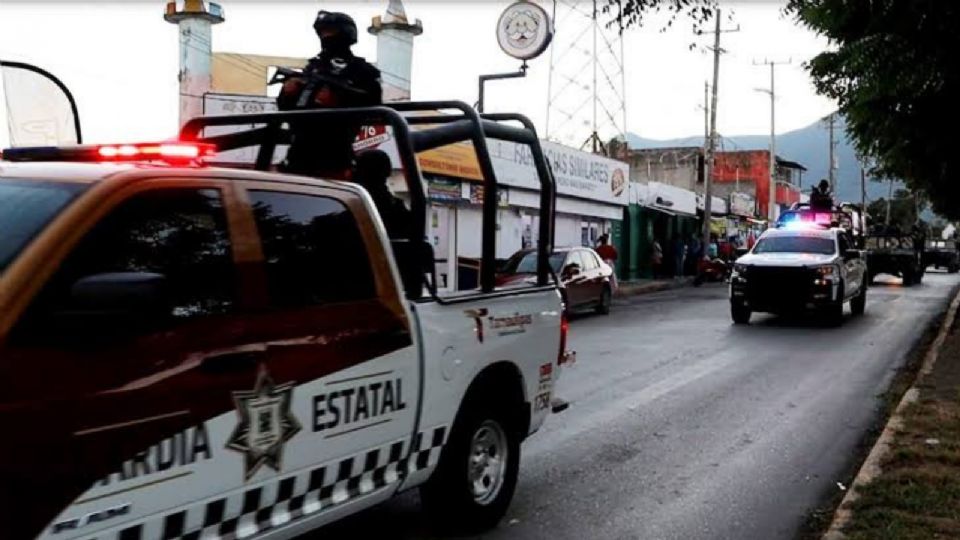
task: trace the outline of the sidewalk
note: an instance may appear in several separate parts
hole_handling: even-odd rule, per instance
[[[692,275],[678,279],[644,279],[625,281],[620,281],[614,297],[621,298],[645,294],[683,287],[690,285],[693,280]]]
[[[955,318],[940,345],[935,342],[921,371],[920,378],[908,392],[878,443],[878,447],[886,443],[882,457],[877,460],[879,467],[868,467],[870,458],[861,473],[867,480],[858,486],[838,512],[834,524],[824,539],[915,539],[960,538],[960,329]]]

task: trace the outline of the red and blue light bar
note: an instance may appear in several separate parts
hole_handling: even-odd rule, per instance
[[[820,211],[791,211],[781,215],[777,222],[777,227],[782,227],[794,229],[811,228],[828,228],[834,225],[834,215],[832,212]]]
[[[204,158],[215,155],[217,149],[213,144],[173,141],[172,142],[88,145],[65,147],[26,147],[4,149],[1,154],[3,160],[13,162],[41,162],[45,161],[92,162],[127,162],[160,161],[180,164],[200,161]]]

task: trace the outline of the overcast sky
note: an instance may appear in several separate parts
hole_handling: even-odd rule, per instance
[[[177,129],[178,49],[176,27],[163,20],[164,1],[86,3],[18,2],[3,0],[0,4],[0,59],[31,62],[58,75],[76,94],[87,141],[122,141],[171,137]],[[832,111],[834,104],[816,95],[802,64],[827,46],[826,42],[781,15],[782,2],[739,2],[722,4],[734,19],[723,26],[740,26],[740,32],[723,34],[719,104],[718,129],[725,135],[770,133],[769,96],[754,89],[769,86],[769,69],[754,65],[754,61],[792,59],[792,64],[777,67],[777,132],[805,127]],[[650,20],[644,28],[627,30],[624,41],[628,130],[645,137],[662,139],[703,134],[703,83],[711,77],[712,57],[700,48],[690,49],[691,43],[706,44],[711,38],[694,36],[686,19],[661,33],[663,18]],[[509,1],[465,2],[405,1],[408,17],[422,19],[424,32],[414,43],[413,99],[459,99],[472,103],[476,100],[478,74],[516,70],[519,63],[500,52],[494,34],[497,17]],[[344,2],[266,2],[223,0],[226,22],[213,28],[213,49],[221,51],[309,57],[317,52],[318,43],[311,26],[317,9],[342,10],[354,16],[362,30],[356,53],[375,62],[375,38],[364,31],[373,16],[385,10],[387,0]],[[547,108],[549,53],[530,62],[529,78],[489,83],[487,94],[487,111],[521,111],[535,120],[543,131]],[[557,26],[558,42],[580,25],[568,22]],[[0,143],[6,142],[6,130],[0,130]]]

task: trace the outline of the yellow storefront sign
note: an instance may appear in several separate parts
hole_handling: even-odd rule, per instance
[[[461,179],[475,181],[483,181],[476,154],[471,143],[457,143],[418,153],[417,157],[420,167],[423,172],[455,177]]]

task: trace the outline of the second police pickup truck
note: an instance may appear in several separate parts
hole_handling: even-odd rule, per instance
[[[810,310],[819,312],[827,324],[838,325],[842,322],[845,302],[850,302],[852,314],[861,315],[865,309],[867,290],[867,273],[864,252],[856,248],[853,236],[847,228],[838,226],[842,221],[850,222],[849,216],[841,209],[826,211],[804,209],[785,213],[776,227],[764,232],[749,253],[736,260],[730,281],[730,302],[732,320],[737,324],[747,324],[753,312],[787,313]]]
[[[418,110],[425,129],[413,131],[398,110],[383,108],[200,118],[185,125],[180,143],[9,149],[0,161],[0,426],[0,539],[289,538],[380,502],[404,490],[420,486],[425,504],[447,525],[474,531],[495,525],[508,508],[518,477],[520,443],[543,424],[566,353],[562,301],[547,262],[553,232],[554,184],[531,123],[517,115],[480,116],[461,102],[396,105],[401,111]],[[368,194],[355,184],[270,172],[272,156],[289,117],[392,127],[411,197],[411,238],[391,241]],[[425,198],[415,153],[459,141],[473,142],[485,179],[483,261],[479,289],[441,296],[433,289],[431,248],[423,239]],[[542,184],[538,279],[528,287],[499,290],[494,286],[496,184],[484,136],[530,145]],[[259,145],[258,171],[207,167],[200,161],[213,145],[225,150]],[[262,128],[205,139],[199,136],[204,127],[255,124]]]

